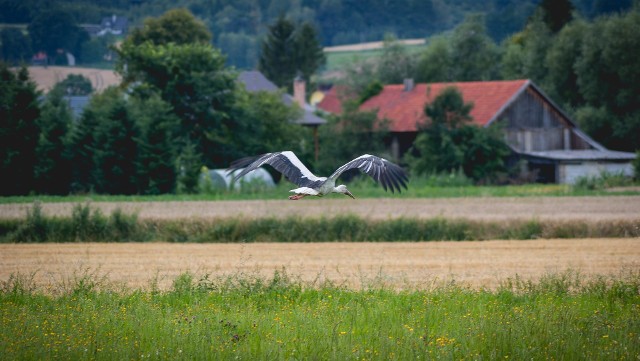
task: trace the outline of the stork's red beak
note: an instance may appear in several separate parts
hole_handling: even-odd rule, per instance
[[[351,192],[347,190],[344,194],[352,198],[352,199],[356,199],[355,198]]]

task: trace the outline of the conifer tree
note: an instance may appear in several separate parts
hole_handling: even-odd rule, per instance
[[[37,99],[39,95],[34,82],[30,79],[26,67],[16,71],[11,69],[5,64],[0,61],[0,174],[2,174],[2,187],[0,187],[0,195],[17,195],[28,194],[34,187],[34,168],[36,161],[35,151],[39,135],[39,130],[36,122],[40,114],[40,110]]]
[[[278,86],[290,88],[298,70],[295,60],[296,53],[295,32],[295,27],[293,23],[284,17],[280,17],[269,29],[266,40],[262,44],[258,68],[266,77]]]
[[[311,77],[325,62],[325,57],[321,46],[317,38],[317,33],[311,24],[305,23],[297,27],[294,23],[284,17],[280,17],[269,29],[267,37],[262,44],[258,68],[265,76],[277,85],[291,90],[294,78],[300,74],[307,82]]]
[[[64,99],[60,90],[49,92],[42,108],[42,113],[38,121],[40,133],[36,149],[37,161],[34,168],[36,184],[34,189],[39,193],[64,195],[69,193],[71,177],[71,165],[67,156],[67,140],[72,122],[72,113],[68,104]]]
[[[295,39],[296,59],[297,67],[303,79],[308,82],[310,81],[311,77],[319,68],[325,64],[326,60],[322,47],[318,40],[317,33],[313,26],[309,23],[305,23],[300,26],[297,32]]]

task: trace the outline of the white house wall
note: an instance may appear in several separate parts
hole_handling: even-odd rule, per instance
[[[558,182],[565,184],[574,184],[579,178],[587,176],[591,177],[595,176],[599,176],[604,173],[615,174],[623,174],[629,176],[633,176],[633,168],[630,162],[622,163],[615,163],[591,161],[585,161],[578,164],[558,164]]]

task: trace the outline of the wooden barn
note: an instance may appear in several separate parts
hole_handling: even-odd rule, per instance
[[[569,117],[530,80],[489,81],[416,84],[410,80],[405,80],[404,84],[385,86],[381,92],[363,103],[359,109],[377,111],[379,119],[388,119],[391,133],[389,144],[391,153],[397,161],[411,146],[417,135],[417,124],[425,122],[424,107],[436,97],[446,87],[455,86],[462,94],[465,101],[474,104],[471,114],[474,124],[486,127],[501,123],[506,142],[512,149],[516,158],[525,160],[525,165],[531,171],[536,171],[539,182],[572,183],[579,177],[598,174],[602,172],[632,174],[633,170],[631,164],[636,154],[608,150],[581,131]],[[341,104],[338,92],[334,86],[317,105],[319,109],[332,113],[341,113]]]

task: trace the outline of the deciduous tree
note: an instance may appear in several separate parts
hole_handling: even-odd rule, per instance
[[[93,92],[93,88],[90,80],[82,75],[78,74],[69,74],[65,79],[55,84],[53,88],[54,91],[57,91],[64,95],[81,96],[88,95]]]
[[[181,44],[191,44],[195,43],[202,44],[210,44],[212,36],[205,25],[199,21],[187,10],[183,8],[173,9],[168,11],[158,18],[149,18],[145,20],[143,26],[132,30],[130,34],[125,41],[134,45],[140,45],[147,41],[155,45],[165,45],[170,43]]]
[[[483,128],[470,124],[471,118],[470,114],[473,104],[465,103],[460,92],[454,87],[444,89],[425,109],[428,121],[420,126],[420,131],[410,151],[405,158],[414,174],[424,174],[456,171],[462,169],[467,176],[477,181],[488,181],[495,178],[499,174],[506,171],[504,160],[509,153],[509,149],[498,130]]]

